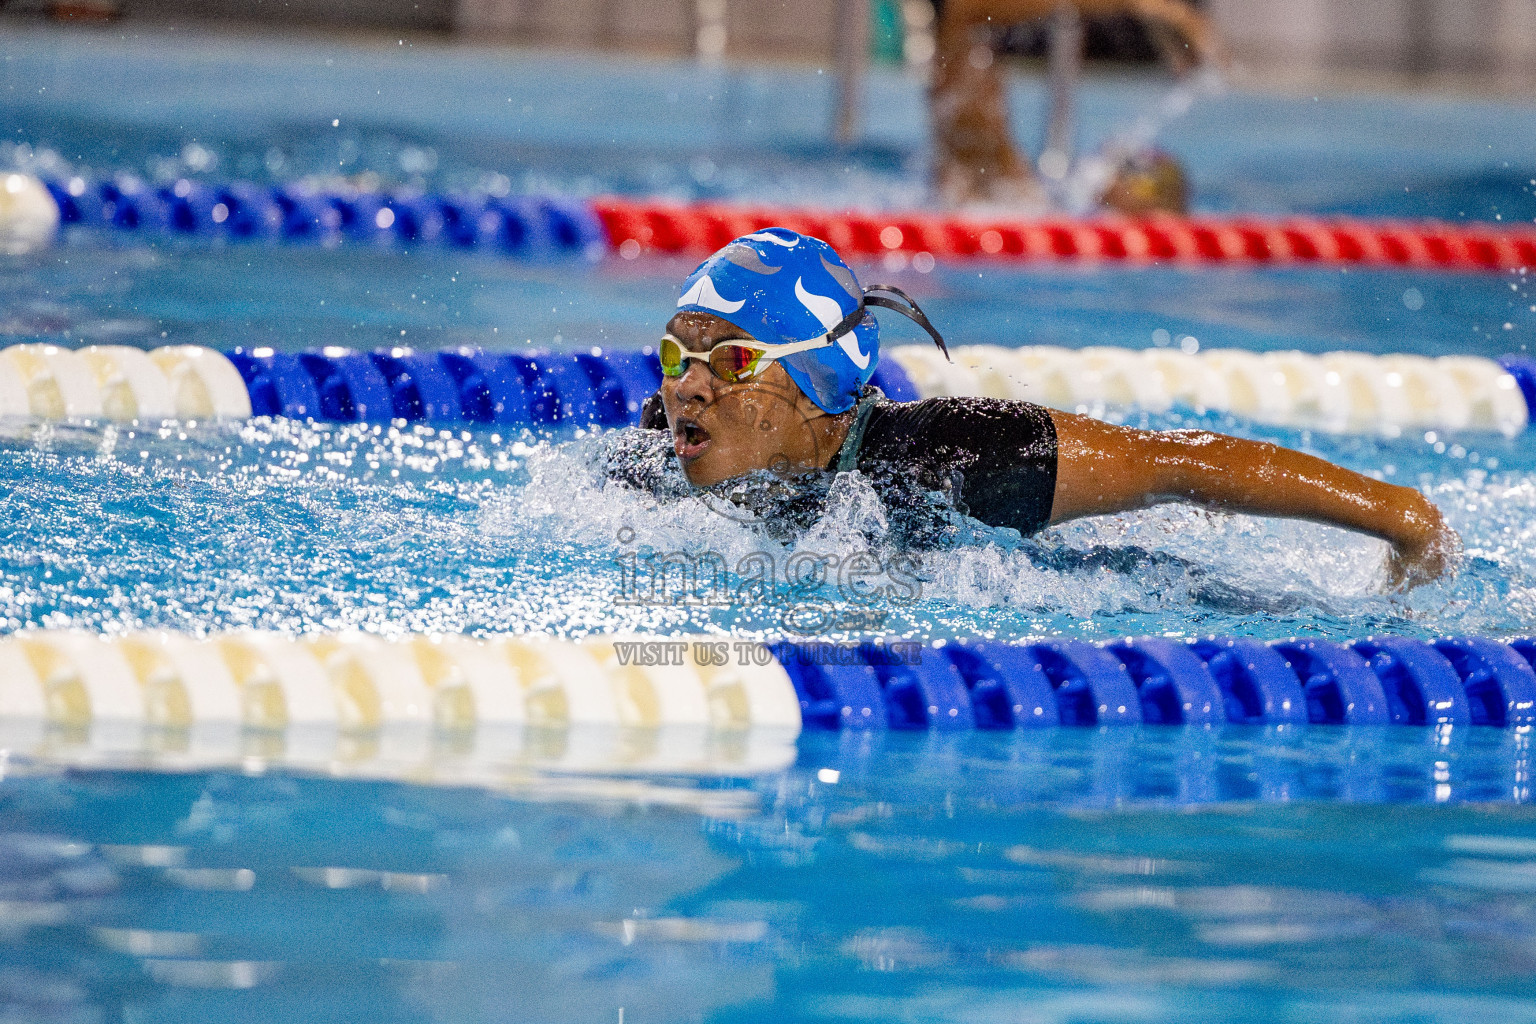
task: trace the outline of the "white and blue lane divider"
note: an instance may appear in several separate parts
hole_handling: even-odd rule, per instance
[[[314,421],[491,425],[536,430],[573,425],[617,426],[637,421],[642,403],[662,382],[654,352],[593,349],[584,352],[380,349],[369,352],[334,346],[299,352],[237,348],[225,354],[195,346],[168,346],[148,352],[125,346],[94,346],[73,351],[44,343],[0,348],[0,417],[128,421],[282,416]],[[1536,361],[1520,355],[1501,359],[1336,353],[1321,355],[1214,350],[1197,355],[1167,350],[955,347],[953,363],[923,345],[889,348],[873,380],[894,400],[963,395],[1030,400],[1055,408],[1099,414],[1118,409],[1216,411],[1272,425],[1395,436],[1409,430],[1492,432],[1513,436],[1528,426],[1536,400]]]
[[[301,728],[363,733],[397,726],[453,733],[485,727],[690,728],[724,735],[751,730],[1005,730],[1104,725],[1465,725],[1528,728],[1536,724],[1536,640],[1368,638],[1345,644],[1313,639],[1266,642],[1238,637],[1185,642],[1162,638],[1121,639],[1100,644],[1076,640],[824,643],[721,642],[715,637],[611,637],[574,641],[522,636],[477,640],[459,636],[305,636],[234,632],[200,639],[168,632],[105,636],[69,631],[27,631],[0,639],[0,721],[26,720],[69,729],[113,722],[173,729],[221,725],[270,732]]]

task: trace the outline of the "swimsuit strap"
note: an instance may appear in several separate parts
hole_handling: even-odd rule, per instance
[[[833,466],[835,472],[849,472],[856,469],[869,419],[877,406],[887,401],[882,391],[877,387],[869,384],[855,407],[853,421]]]

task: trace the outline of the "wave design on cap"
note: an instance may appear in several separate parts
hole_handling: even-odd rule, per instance
[[[740,267],[765,276],[770,276],[778,273],[784,268],[770,266],[764,263],[757,251],[751,247],[740,243],[731,243],[720,254],[722,258]]]
[[[796,280],[795,291],[797,299],[822,325],[828,333],[841,322],[844,316],[842,306],[834,299],[812,293],[803,287],[803,278]],[[837,344],[858,369],[863,370],[869,366],[871,356],[863,351],[856,337],[851,332],[836,340]]]
[[[790,249],[794,248],[801,242],[798,237],[788,240],[772,233],[772,229],[741,236],[744,239],[769,242]]]
[[[795,289],[796,298],[821,324],[824,329],[829,332],[842,320],[845,315],[841,304],[834,299],[808,291],[804,286],[803,277],[796,280]]]
[[[678,308],[689,306],[697,306],[723,313],[735,313],[744,307],[745,300],[735,301],[727,300],[717,292],[709,275],[705,274],[680,297],[677,304]]]

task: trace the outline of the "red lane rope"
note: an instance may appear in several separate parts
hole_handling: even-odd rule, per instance
[[[976,257],[1044,261],[1109,261],[1135,263],[1394,266],[1464,272],[1504,272],[1536,267],[1536,228],[1349,219],[1162,216],[1148,219],[1047,217],[1025,220],[1003,220],[915,211],[865,213],[703,204],[689,205],[604,197],[591,204],[607,229],[611,245],[622,253],[654,252],[707,254],[739,236],[768,226],[783,226],[820,237],[844,254],[865,256],[926,252],[935,257]]]

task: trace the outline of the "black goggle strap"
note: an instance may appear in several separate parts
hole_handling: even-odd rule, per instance
[[[865,304],[862,300],[858,307],[846,316],[828,332],[827,337],[829,341],[835,341],[849,333],[862,321],[866,314]]]
[[[953,362],[944,339],[915,301],[901,289],[890,285],[870,285],[864,289],[864,297],[859,307],[846,317],[828,333],[829,338],[835,340],[853,330],[864,317],[868,305],[892,310],[910,319],[927,332],[948,361]],[[898,298],[894,298],[872,293],[876,292],[890,293]]]

